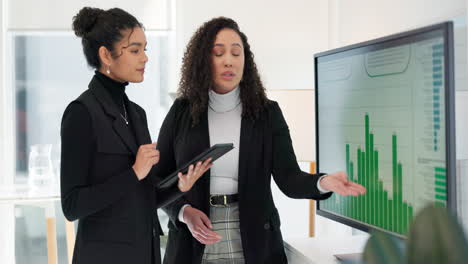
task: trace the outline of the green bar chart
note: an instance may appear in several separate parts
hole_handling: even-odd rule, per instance
[[[343,147],[346,154],[346,169],[350,180],[366,187],[367,191],[365,195],[357,197],[341,197],[335,196],[320,203],[321,209],[332,211],[344,216],[358,220],[386,230],[401,234],[406,234],[413,218],[414,209],[412,204],[404,199],[403,194],[403,179],[405,172],[405,165],[399,161],[398,144],[398,135],[394,134],[387,140],[391,141],[391,154],[392,188],[388,189],[384,187],[384,183],[379,177],[379,168],[381,161],[379,158],[379,152],[374,145],[375,136],[371,131],[371,121],[367,113],[363,119],[364,127],[363,136],[365,144],[362,148],[355,149],[357,160],[355,161],[351,160],[351,154],[353,150],[348,143]],[[434,199],[439,206],[446,206],[446,172],[444,167],[435,167],[433,173],[435,189],[434,190],[435,195]]]

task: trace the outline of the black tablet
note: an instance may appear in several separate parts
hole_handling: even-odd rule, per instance
[[[178,173],[181,172],[184,174],[186,174],[190,165],[192,164],[195,166],[197,162],[201,161],[202,162],[210,158],[212,158],[211,162],[213,162],[234,148],[233,143],[225,143],[223,144],[215,144],[210,148],[198,155],[171,174],[165,178],[158,184],[158,188],[168,188],[174,184],[178,179]]]

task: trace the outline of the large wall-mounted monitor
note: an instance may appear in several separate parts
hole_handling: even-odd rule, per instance
[[[453,27],[452,22],[447,22],[321,53],[315,55],[317,165],[320,172],[346,171],[350,180],[363,185],[367,188],[367,193],[359,197],[342,197],[335,195],[319,203],[318,214],[362,230],[377,229],[386,231],[401,237],[405,237],[414,216],[426,205],[430,203],[455,209],[455,150]]]

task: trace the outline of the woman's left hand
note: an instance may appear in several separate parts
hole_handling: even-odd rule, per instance
[[[329,174],[321,179],[320,184],[321,187],[330,191],[335,192],[339,194],[344,196],[351,195],[356,196],[361,195],[366,193],[366,188],[361,185],[348,180],[346,172],[341,171]]]
[[[212,167],[211,158],[209,158],[202,163],[202,162],[198,162],[196,166],[194,168],[194,164],[190,165],[187,174],[185,174],[179,173],[178,176],[179,180],[178,181],[178,187],[181,192],[186,192],[190,190],[194,184],[206,171]]]

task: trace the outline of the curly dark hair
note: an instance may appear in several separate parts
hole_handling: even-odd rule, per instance
[[[230,29],[236,32],[240,37],[243,43],[245,60],[244,64],[243,77],[240,83],[240,97],[243,109],[242,116],[256,120],[267,103],[267,97],[254,60],[254,56],[251,50],[245,34],[241,32],[238,25],[234,20],[224,17],[219,17],[206,22],[195,32],[187,46],[183,59],[181,71],[182,76],[179,84],[178,97],[189,101],[192,119],[195,126],[198,123],[202,114],[207,111],[209,99],[209,90],[214,87],[213,77],[211,65],[212,48],[218,32],[224,29]]]

